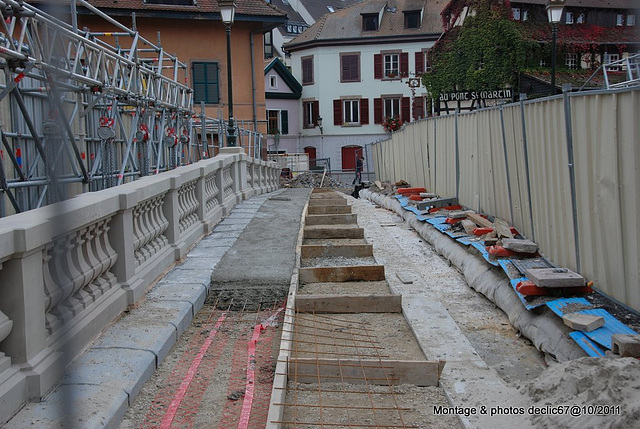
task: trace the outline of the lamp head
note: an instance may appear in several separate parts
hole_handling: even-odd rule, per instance
[[[565,4],[565,0],[549,0],[546,7],[549,22],[552,24],[556,24],[560,22],[563,10]]]
[[[228,26],[232,25],[234,21],[236,8],[237,8],[237,4],[235,0],[218,0],[218,4],[220,8],[220,12],[223,23]]]

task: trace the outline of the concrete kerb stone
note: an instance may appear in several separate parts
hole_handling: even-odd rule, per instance
[[[397,200],[383,195],[377,194],[365,189],[360,192],[360,196],[396,213],[400,216],[444,257],[460,270],[469,286],[484,295],[507,315],[512,326],[532,341],[536,348],[559,362],[576,359],[586,355],[568,335],[570,331],[559,318],[549,311],[533,312],[526,310],[517,297],[504,273],[487,265],[485,261],[480,256],[469,253],[466,248],[440,232],[428,224],[417,220],[414,214],[403,209]]]
[[[129,397],[126,391],[119,388],[106,387],[93,384],[62,385],[40,402],[30,402],[26,404],[22,411],[5,425],[3,429],[45,428],[76,427],[116,429],[124,417],[129,404]]]

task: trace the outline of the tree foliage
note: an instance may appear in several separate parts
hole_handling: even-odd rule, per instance
[[[430,51],[431,72],[423,74],[423,83],[434,98],[447,91],[460,90],[488,90],[502,88],[506,85],[517,86],[517,73],[526,63],[527,42],[521,35],[516,23],[510,19],[510,5],[499,0],[468,0],[466,4],[476,13],[466,17],[462,26],[454,27],[447,31],[441,39]],[[460,0],[454,0],[459,7]]]

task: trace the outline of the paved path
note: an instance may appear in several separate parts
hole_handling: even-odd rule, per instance
[[[212,234],[202,239],[189,253],[184,261],[170,271],[155,285],[141,304],[112,325],[81,355],[73,361],[60,384],[39,403],[29,403],[6,425],[6,429],[39,428],[117,428],[127,408],[191,322],[194,316],[203,305],[210,289],[226,289],[248,284],[255,290],[271,288],[286,294],[295,262],[295,248],[302,212],[310,189],[282,189],[271,193],[254,197],[237,205],[225,219],[217,225]]]

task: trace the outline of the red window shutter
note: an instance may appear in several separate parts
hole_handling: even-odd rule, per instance
[[[382,115],[383,117],[383,101],[381,98],[378,98],[374,99],[374,123],[377,124],[381,124],[383,120]]]
[[[363,98],[361,99],[360,100],[360,123],[361,125],[365,125],[369,124],[369,109],[368,100],[367,98]]]
[[[416,52],[415,55],[415,71],[417,75],[424,73],[424,53],[422,52]]]
[[[408,53],[404,52],[400,54],[400,73],[402,77],[404,77],[408,76],[409,70],[409,64]]]
[[[411,118],[410,117],[410,97],[402,97],[401,102],[401,116],[403,121],[406,122],[410,122]]]
[[[422,97],[417,97],[414,99],[413,108],[413,119],[416,120],[420,119],[425,117],[424,110],[424,98]]]
[[[380,54],[374,54],[374,79],[382,79],[382,55]]]
[[[343,121],[342,116],[342,101],[338,99],[339,100],[333,100],[333,104],[334,124],[336,126],[342,126]]]
[[[317,126],[318,126],[319,109],[319,101],[313,101],[312,108],[312,113],[313,117],[312,120],[314,125]]]

